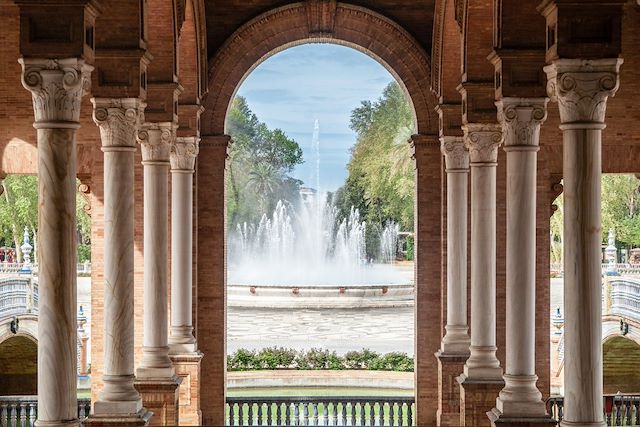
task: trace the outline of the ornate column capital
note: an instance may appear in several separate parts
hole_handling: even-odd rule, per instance
[[[90,87],[90,74],[93,68],[82,59],[75,58],[57,59],[31,58],[20,58],[19,62],[22,67],[22,85],[31,92],[35,119],[34,128],[79,128],[81,97],[87,93]]]
[[[541,124],[546,120],[547,114],[546,106],[548,102],[548,98],[515,98],[507,97],[496,102],[498,109],[498,119],[501,123],[504,136],[505,151],[517,149],[520,150],[538,150],[539,144],[539,133]]]
[[[463,137],[451,136],[440,136],[441,146],[441,151],[445,158],[446,172],[469,172],[469,152],[465,145]]]
[[[500,124],[484,124],[470,123],[463,125],[464,139],[465,145],[469,151],[470,159],[470,164],[497,164],[498,151],[497,150],[503,140],[503,134]]]
[[[172,122],[161,122],[159,123],[144,123],[138,132],[136,138],[142,149],[142,159],[143,163],[169,163],[171,144],[175,139],[176,129],[176,125]]]
[[[195,165],[195,160],[199,152],[199,145],[200,137],[177,137],[171,145],[170,154],[171,171],[180,171],[193,173]]]
[[[93,120],[100,129],[102,145],[102,150],[107,151],[122,150],[123,148],[135,150],[136,138],[136,131],[141,121],[146,104],[138,98],[122,98],[118,99],[104,98],[92,98],[91,101],[94,107],[93,116]]]
[[[620,58],[589,60],[577,59],[558,59],[543,69],[547,74],[547,92],[551,99],[558,102],[562,125],[579,124],[582,129],[585,123],[597,124],[603,129],[606,109],[606,101],[609,96],[614,96],[619,86],[619,69],[624,60]]]

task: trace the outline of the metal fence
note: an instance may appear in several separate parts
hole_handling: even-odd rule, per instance
[[[604,412],[605,421],[608,426],[640,426],[640,395],[619,395],[607,396],[603,396]],[[547,400],[547,408],[551,416],[558,421],[562,421],[564,414],[564,397],[552,397]]]

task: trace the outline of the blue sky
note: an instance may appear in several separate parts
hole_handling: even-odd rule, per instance
[[[296,140],[303,149],[305,162],[294,171],[294,176],[306,182],[310,180],[313,165],[311,147],[314,122],[317,118],[320,123],[321,190],[333,191],[342,185],[347,175],[346,166],[350,156],[349,150],[356,141],[356,136],[349,128],[350,112],[364,100],[377,100],[384,87],[394,79],[387,70],[372,58],[351,48],[329,44],[306,44],[288,49],[273,56],[262,63],[247,77],[238,90],[238,94],[246,98],[252,111],[271,128],[280,128],[290,137]]]

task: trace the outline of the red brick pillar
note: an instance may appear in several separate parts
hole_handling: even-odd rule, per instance
[[[226,246],[225,171],[226,154],[230,137],[225,135],[217,136],[202,136],[196,169],[197,184],[197,260],[198,264],[197,277],[197,301],[198,307],[196,319],[198,346],[203,355],[201,367],[201,390],[206,391],[206,399],[200,398],[203,425],[224,425],[225,416],[226,366]]]
[[[443,328],[442,309],[442,245],[442,179],[444,171],[439,138],[435,135],[416,135],[412,137],[416,167],[415,228],[415,286],[416,290],[415,319],[415,361],[416,425],[435,425],[438,406],[438,365],[433,355],[439,350]]]
[[[462,372],[468,355],[456,354],[449,354],[438,352],[436,356],[438,360],[438,384],[439,394],[437,416],[437,426],[460,426],[460,386],[456,379]]]

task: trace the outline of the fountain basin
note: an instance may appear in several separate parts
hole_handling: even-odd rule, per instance
[[[414,305],[415,290],[413,284],[405,284],[313,286],[230,284],[227,288],[227,305],[232,307],[279,308],[367,308],[390,307],[406,307]]]

